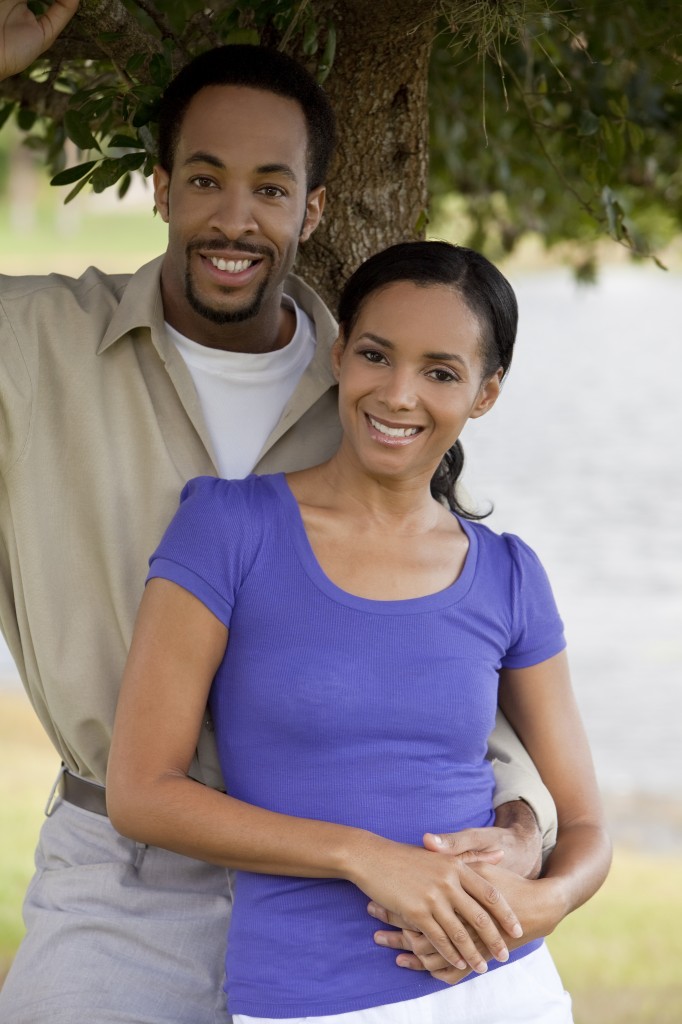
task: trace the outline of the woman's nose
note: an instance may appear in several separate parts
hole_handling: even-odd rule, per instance
[[[413,374],[407,371],[393,370],[385,381],[383,387],[381,397],[387,408],[395,411],[414,408],[417,402],[415,383]]]

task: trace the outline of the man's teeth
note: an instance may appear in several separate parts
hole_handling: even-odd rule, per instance
[[[410,428],[398,428],[390,427],[377,421],[370,417],[369,417],[371,425],[379,432],[388,436],[397,437],[407,437],[415,435],[418,431],[418,428],[414,427]]]
[[[238,273],[247,269],[252,265],[254,261],[245,259],[239,260],[227,260],[220,258],[211,257],[210,260],[215,267],[222,271],[227,271],[231,273]]]

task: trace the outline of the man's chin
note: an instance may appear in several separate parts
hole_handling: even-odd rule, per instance
[[[241,323],[249,320],[257,316],[260,310],[262,301],[262,293],[260,292],[242,305],[234,304],[228,305],[210,305],[204,302],[193,292],[188,289],[186,297],[193,311],[204,319],[214,324],[223,325]]]

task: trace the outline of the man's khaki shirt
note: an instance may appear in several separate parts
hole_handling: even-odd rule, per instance
[[[109,276],[91,268],[78,280],[58,276],[14,278],[0,276],[0,623],[33,706],[65,765],[85,778],[104,781],[118,689],[151,554],[176,509],[184,482],[195,475],[217,473],[194,385],[184,363],[165,333],[159,280],[161,257],[130,276]],[[284,288],[315,322],[317,351],[260,456],[256,472],[292,470],[321,462],[337,448],[340,435],[328,349],[338,333],[332,316],[316,294],[300,280],[290,276]],[[212,739],[207,727],[193,773],[207,783],[218,784],[220,778]]]
[[[165,332],[160,289],[161,256],[132,275],[109,276],[91,267],[79,280],[58,276],[13,278],[0,275],[0,624],[32,704],[65,765],[83,777],[104,783],[117,695],[150,556],[177,507],[181,488],[190,477],[217,472],[195,388],[183,361]],[[335,386],[328,352],[338,330],[330,312],[312,290],[292,274],[284,288],[315,322],[317,351],[260,456],[255,472],[291,471],[316,464],[334,453],[340,439]],[[522,796],[533,806],[550,843],[555,819],[552,801],[515,735],[502,720],[490,742],[497,783],[495,805]],[[222,786],[211,728],[206,722],[192,774],[209,785]]]

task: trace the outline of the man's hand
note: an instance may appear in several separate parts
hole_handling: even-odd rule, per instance
[[[528,878],[538,878],[542,864],[542,836],[532,810],[523,800],[504,803],[496,811],[495,826],[469,829],[454,833],[437,834],[427,833],[424,838],[424,846],[431,851],[445,853],[468,863],[479,862],[494,864],[500,863],[508,870]]]
[[[528,880],[497,866],[481,863],[476,869],[482,876],[504,894],[510,905],[514,907],[523,929],[523,936],[518,939],[508,939],[507,946],[511,950],[537,938],[548,936],[565,916],[566,908],[561,888],[550,879]],[[368,907],[368,912],[379,921],[402,930],[396,931],[377,931],[374,936],[376,944],[399,951],[396,964],[411,970],[428,971],[435,979],[454,985],[471,972],[467,969],[459,970],[444,960],[420,933],[408,929],[397,915],[389,913],[372,901]],[[471,936],[482,956],[490,960],[490,954],[475,937]]]
[[[79,5],[79,0],[56,0],[42,16],[36,17],[30,10],[27,3],[22,0],[0,0],[0,81],[24,70],[49,48],[74,15]]]
[[[542,867],[542,846],[543,838],[536,817],[529,805],[524,800],[516,800],[501,805],[496,809],[495,820],[495,831],[502,830],[503,834],[501,841],[504,857],[502,864],[507,870],[512,871],[525,878],[535,879],[539,877]]]

